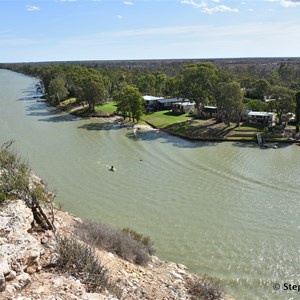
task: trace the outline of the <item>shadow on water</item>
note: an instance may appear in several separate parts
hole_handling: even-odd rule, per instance
[[[266,151],[267,150],[274,150],[279,149],[286,148],[292,145],[291,143],[275,143],[277,142],[271,143],[273,142],[267,143],[268,147],[264,148],[263,147],[259,147],[257,143],[255,142],[234,142],[233,141],[232,146],[243,148],[255,148]]]
[[[117,130],[121,129],[121,128],[113,123],[109,122],[96,122],[92,123],[84,124],[80,126],[77,127],[80,129],[84,129],[90,131],[110,130]]]
[[[140,141],[149,141],[160,140],[161,143],[169,143],[173,145],[174,146],[182,148],[195,148],[208,147],[215,146],[219,144],[218,142],[198,141],[190,141],[183,138],[171,135],[170,134],[159,131],[148,131],[146,132],[139,132],[135,134],[131,132],[126,133],[126,136],[130,139],[137,142]]]
[[[52,123],[64,122],[77,121],[81,119],[80,117],[72,115],[66,114],[57,114],[53,113],[53,116],[47,118],[39,119],[38,120],[38,121],[47,122],[54,122]],[[45,114],[45,116],[49,116],[49,112],[48,114]],[[38,114],[37,112],[36,116]]]
[[[23,92],[26,96],[30,97],[35,98],[37,97],[37,92],[35,88],[35,86],[30,86],[32,87],[29,87],[25,89],[20,90],[22,91],[22,94]]]
[[[40,99],[38,96],[30,96],[26,97],[18,98],[17,101],[32,101]]]

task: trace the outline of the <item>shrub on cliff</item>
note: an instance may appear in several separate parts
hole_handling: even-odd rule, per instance
[[[10,148],[14,141],[8,141],[0,146],[0,202],[13,199],[18,199],[23,200],[32,211],[35,221],[43,228],[53,230],[54,226],[49,220],[43,211],[40,203],[45,203],[48,199],[48,194],[43,185],[39,182],[35,181],[27,164],[15,153]]]
[[[64,236],[59,236],[57,239],[57,248],[56,248],[58,256],[57,262],[56,264],[59,269],[71,275],[80,280],[85,285],[88,292],[99,292],[108,286],[109,282],[108,279],[107,270],[99,261],[93,248],[73,238]]]
[[[124,228],[123,227],[122,232],[128,235],[134,239],[135,240],[144,245],[145,250],[151,255],[153,255],[155,252],[154,244],[153,241],[151,241],[150,237],[146,236],[144,236],[141,234],[129,228]]]
[[[196,300],[200,299],[205,300],[219,300],[223,299],[224,294],[220,286],[220,284],[217,280],[206,275],[205,276],[197,280],[196,280],[189,282],[189,290],[190,294],[194,297],[192,299]]]
[[[133,238],[129,234],[113,229],[106,225],[98,222],[90,221],[83,221],[78,227],[77,233],[80,239],[87,243],[96,247],[101,248],[116,254],[122,258],[131,262],[141,265],[145,265],[150,259],[150,255],[149,251],[141,241],[138,241]]]

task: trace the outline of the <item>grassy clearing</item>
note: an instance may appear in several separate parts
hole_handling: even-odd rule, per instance
[[[166,127],[175,123],[179,123],[187,121],[192,119],[192,116],[188,114],[183,114],[179,115],[175,114],[168,110],[163,110],[165,111],[160,111],[149,114],[146,114],[142,116],[143,120],[148,122],[159,128],[166,128]]]
[[[256,133],[261,132],[265,131],[264,130],[264,126],[263,125],[247,123],[242,123],[240,127],[237,127],[233,130],[239,132],[247,131]]]
[[[95,111],[97,112],[109,114],[113,114],[117,109],[117,105],[116,102],[112,101],[114,102],[106,102],[106,103],[102,105],[98,105],[95,107]]]
[[[76,102],[76,98],[71,98],[67,99],[61,102],[60,103],[58,106],[59,109],[67,111],[71,111],[74,106],[75,102]]]

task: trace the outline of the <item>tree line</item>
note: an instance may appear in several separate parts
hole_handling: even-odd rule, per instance
[[[90,111],[94,111],[96,105],[100,105],[111,98],[117,101],[119,111],[124,115],[138,121],[143,111],[143,104],[142,95],[148,94],[158,96],[184,98],[195,102],[199,114],[204,105],[218,106],[218,119],[225,121],[238,121],[243,110],[247,108],[257,111],[272,111],[276,112],[280,123],[284,122],[287,113],[296,111],[296,92],[300,90],[300,71],[292,64],[280,63],[277,68],[269,66],[265,68],[255,65],[232,65],[228,64],[221,67],[208,61],[199,63],[167,65],[170,69],[173,65],[172,76],[158,69],[151,70],[146,67],[143,71],[139,68],[109,68],[107,65],[101,69],[97,64],[92,66],[72,65],[23,64],[9,66],[15,70],[39,78],[40,82],[38,88],[52,105],[56,105],[69,97],[75,97],[78,104],[87,104]],[[273,101],[263,101],[267,98]]]

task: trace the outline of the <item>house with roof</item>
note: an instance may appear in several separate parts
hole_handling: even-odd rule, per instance
[[[275,123],[276,118],[276,114],[273,112],[269,112],[253,111],[249,111],[247,115],[247,121],[251,123],[266,124],[271,124]]]
[[[172,107],[172,111],[176,113],[186,113],[193,114],[195,110],[195,102],[192,102],[188,101],[186,102],[179,102],[173,103]]]
[[[163,97],[157,97],[149,95],[144,95],[146,96],[143,96],[145,107],[148,108],[155,107],[157,104],[159,99],[160,100],[165,98]]]
[[[173,105],[173,104],[178,103],[188,102],[188,100],[181,98],[170,98],[158,97],[146,95],[147,96],[143,96],[145,106],[146,110],[163,110],[172,109]]]
[[[164,110],[168,109],[172,109],[173,105],[176,103],[183,103],[185,100],[182,98],[166,98],[162,99],[159,99],[158,102],[159,109]]]

